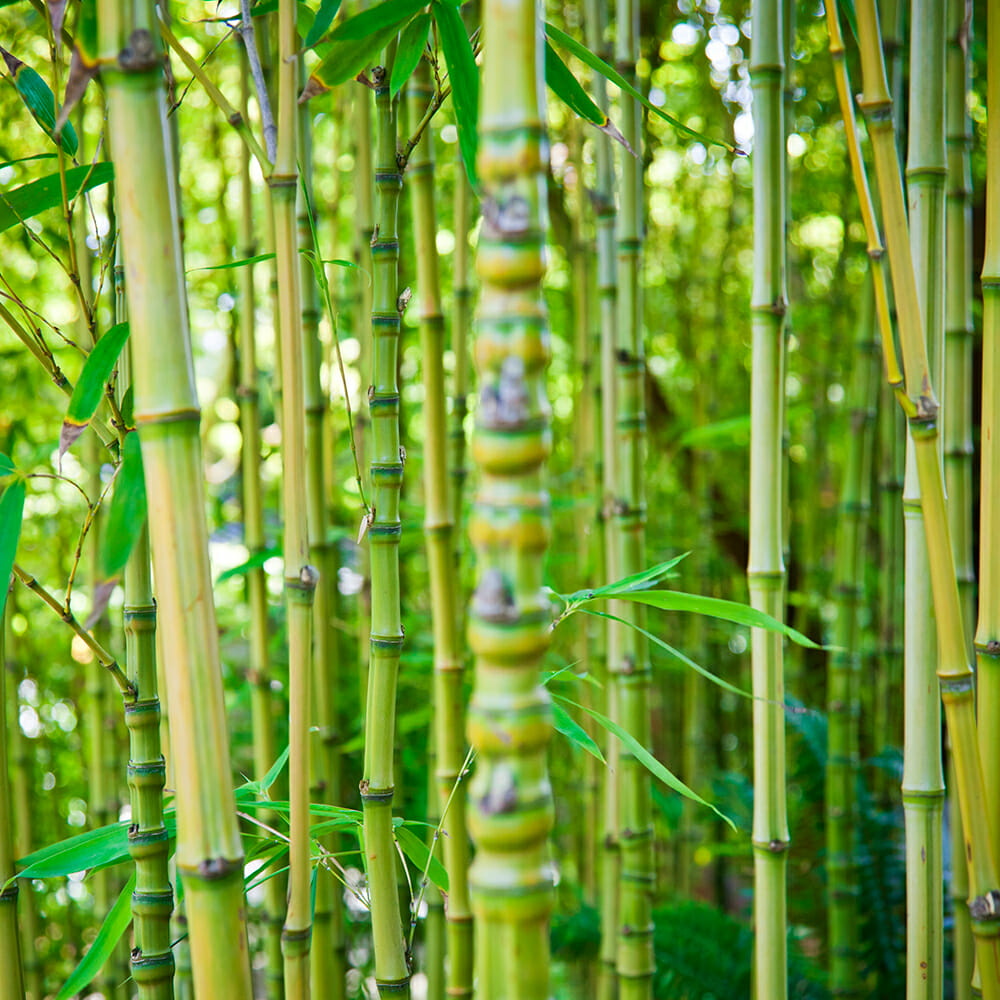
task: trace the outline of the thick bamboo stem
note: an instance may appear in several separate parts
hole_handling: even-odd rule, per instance
[[[553,898],[547,839],[553,823],[553,803],[545,756],[551,735],[549,696],[540,683],[540,668],[549,643],[549,602],[542,585],[542,563],[549,536],[549,503],[541,480],[551,444],[544,376],[550,354],[547,325],[540,284],[544,273],[546,141],[539,10],[534,0],[488,0],[484,5],[484,63],[478,168],[483,191],[483,220],[476,263],[482,286],[475,356],[481,389],[472,451],[481,477],[469,531],[478,556],[478,581],[470,612],[469,639],[476,658],[476,677],[469,712],[469,737],[479,756],[470,791],[470,829],[478,849],[470,874],[476,929],[478,996],[483,1000],[545,1000],[549,995],[549,919]]]
[[[382,994],[409,998],[409,970],[405,955],[396,878],[395,852],[392,831],[393,768],[396,686],[403,635],[400,604],[399,559],[400,520],[399,501],[403,475],[403,457],[400,440],[397,364],[401,321],[397,290],[398,258],[397,212],[402,180],[396,160],[397,103],[390,95],[391,58],[373,71],[376,84],[376,149],[375,158],[376,222],[371,245],[373,277],[371,328],[372,377],[369,398],[372,429],[371,461],[372,507],[369,524],[371,584],[371,628],[366,713],[364,775],[361,786],[364,815],[364,840],[375,950],[375,977]]]
[[[749,589],[752,606],[780,620],[784,617],[784,582],[782,496],[783,469],[782,444],[785,354],[783,323],[785,313],[783,156],[784,138],[782,95],[783,63],[781,47],[782,0],[765,0],[754,7],[751,80],[754,96],[754,275],[752,299],[753,352],[751,402],[750,520]],[[755,976],[757,997],[781,1000],[787,995],[786,865],[789,837],[786,815],[783,652],[780,635],[755,628],[752,634],[752,665],[754,752],[754,812],[752,837],[755,862]]]
[[[173,177],[162,81],[163,66],[152,5],[142,0],[100,0],[99,11],[101,65],[108,99],[110,140],[117,155],[115,165],[121,234],[130,298],[131,345],[134,363],[135,415],[142,442],[153,556],[155,563],[171,711],[174,719],[172,746],[178,810],[177,866],[184,883],[195,989],[201,995],[247,1000],[252,996],[242,876],[243,858],[234,802],[204,511],[203,478],[196,398]]]
[[[471,998],[473,993],[473,928],[467,876],[470,854],[466,832],[466,793],[461,779],[466,753],[464,732],[463,661],[458,612],[459,579],[455,572],[453,535],[455,528],[449,490],[445,385],[443,357],[445,335],[436,244],[437,219],[434,192],[434,162],[431,132],[425,131],[410,158],[408,169],[412,187],[412,212],[415,235],[424,395],[424,461],[425,545],[429,567],[431,612],[434,636],[434,718],[437,798],[443,821],[444,863],[450,880],[446,914],[448,946],[447,995],[451,998]],[[410,118],[417,121],[433,96],[428,64],[421,60],[409,85]]]

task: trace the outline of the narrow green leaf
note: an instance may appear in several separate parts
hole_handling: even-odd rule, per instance
[[[208,271],[218,271],[251,266],[257,263],[273,259],[276,257],[275,253],[264,253],[222,264],[210,266],[187,269],[186,274]]]
[[[663,580],[667,574],[691,553],[685,552],[664,562],[660,563],[634,574],[596,588],[578,591],[569,595],[559,595],[566,603],[571,603],[604,597],[612,597],[632,591],[645,589]]]
[[[332,23],[341,6],[341,0],[322,0],[311,27],[304,41],[304,48],[309,49],[322,39]]]
[[[751,627],[757,627],[784,634],[798,644],[808,648],[817,649],[824,648],[800,632],[765,613],[741,603],[669,590],[649,590],[624,593],[619,596],[623,599],[668,611],[691,612]]]
[[[628,142],[619,130],[590,97],[571,71],[553,49],[547,40],[545,46],[545,77],[547,86],[576,114],[624,146],[630,153],[635,154]]]
[[[65,876],[97,867],[122,861],[128,859],[128,823],[119,822],[77,835],[35,851],[18,861],[18,878],[43,878]]]
[[[117,900],[105,918],[97,935],[87,952],[58,992],[56,1000],[65,1000],[77,994],[93,981],[127,929],[132,919],[131,900],[136,878],[134,871],[128,881],[122,889]]]
[[[558,704],[552,704],[554,728],[565,736],[574,744],[592,755],[602,762],[607,763],[599,747],[586,731]]]
[[[750,433],[750,414],[743,415],[693,427],[684,433],[677,442],[680,447],[686,447],[712,445],[720,446],[744,444]]]
[[[604,728],[617,737],[626,749],[652,774],[669,787],[683,796],[712,810],[737,833],[737,828],[733,821],[712,804],[697,794],[660,762],[630,733],[612,720],[598,712],[560,696],[553,696],[559,700],[589,714]]]
[[[666,121],[679,131],[708,144],[722,146],[731,152],[735,152],[735,146],[722,140],[712,138],[686,126],[677,119],[653,104],[612,67],[593,53],[581,43],[546,21],[545,28],[546,36],[569,51],[589,67],[600,74],[637,100],[651,112]]]
[[[146,521],[147,513],[147,501],[143,473],[141,451],[138,432],[130,432],[125,438],[122,461],[117,473],[114,491],[104,533],[101,538],[101,560],[105,578],[109,578],[124,567]]]
[[[130,385],[124,394],[119,409],[124,423],[127,429],[131,430],[135,428],[134,411],[134,396],[133,387]]]
[[[128,323],[119,323],[111,328],[97,342],[88,355],[79,378],[74,388],[60,434],[59,451],[60,459],[77,438],[81,435],[96,411],[104,394],[105,384],[110,377],[129,335]]]
[[[252,570],[261,566],[270,558],[282,556],[281,549],[275,546],[263,550],[253,555],[246,561],[219,574],[215,581],[216,585],[230,578],[247,574]]]
[[[260,783],[261,789],[264,792],[269,791],[284,768],[288,760],[290,752],[290,744],[283,751],[276,760]]]
[[[444,892],[448,892],[449,886],[447,873],[442,863],[436,858],[432,856],[426,844],[415,834],[404,825],[400,824],[394,828],[395,837],[402,851],[417,868],[421,872],[427,871],[428,876],[433,883]]]
[[[57,172],[23,185],[8,192],[0,192],[0,233],[61,203],[61,191],[60,176]],[[112,163],[99,163],[93,166],[79,166],[66,171],[67,196],[71,201],[80,193],[108,183],[113,177]]]
[[[55,97],[50,87],[34,69],[19,60],[0,46],[0,50],[15,86],[26,107],[41,129],[70,156],[75,156],[78,148],[77,136],[71,124],[67,123],[63,126],[60,138],[55,136],[56,110]]]
[[[0,477],[8,476],[16,471],[16,469],[11,459],[6,455],[0,452]]]
[[[391,28],[398,30],[400,23],[408,20],[426,5],[427,0],[383,0],[383,1],[347,19],[335,29],[331,36],[332,40],[356,41],[367,40],[375,33],[381,33]]]
[[[9,484],[0,498],[0,622],[4,609],[21,529],[26,490],[24,481],[19,479]]]
[[[425,12],[417,15],[401,32],[390,80],[390,91],[392,98],[397,95],[415,70],[427,45],[431,20],[430,15]]]
[[[37,160],[48,159],[56,159],[58,154],[52,153],[41,153],[0,162],[0,169],[18,164]]]
[[[476,188],[476,163],[478,118],[479,76],[472,47],[459,11],[455,6],[435,0],[433,7],[434,18],[439,30],[440,40],[448,70],[456,119],[460,149],[468,178],[472,187]]]

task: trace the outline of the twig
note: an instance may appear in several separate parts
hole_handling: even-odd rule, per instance
[[[263,134],[268,160],[273,164],[276,158],[277,136],[278,132],[271,108],[269,96],[257,47],[250,8],[250,0],[240,0],[241,20],[237,30],[245,49],[258,100],[262,123]]]

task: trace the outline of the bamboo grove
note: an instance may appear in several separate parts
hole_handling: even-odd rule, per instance
[[[0,5],[0,386],[0,999],[71,997],[480,1000],[890,997],[1000,1000],[1000,491],[996,441],[1000,318],[1000,6],[995,2],[624,0],[226,0],[157,6],[148,0],[14,0]]]

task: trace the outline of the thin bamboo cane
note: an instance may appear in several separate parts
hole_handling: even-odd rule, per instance
[[[472,193],[461,158],[461,151],[456,145],[456,178],[454,192],[454,216],[455,248],[453,262],[453,298],[452,347],[455,359],[450,412],[450,432],[451,451],[448,464],[448,472],[451,482],[451,500],[455,570],[461,580],[462,549],[464,534],[462,530],[466,480],[467,476],[465,420],[468,410],[469,332],[471,328],[472,290],[470,282],[470,249],[469,236],[471,225]],[[459,602],[458,615],[463,616],[463,602]]]
[[[996,438],[1000,428],[1000,186],[997,181],[1000,162],[1000,10],[995,2],[988,4],[988,53],[987,102],[991,112],[987,124],[986,240],[982,276],[983,304],[983,407],[981,419],[980,588],[979,613],[975,637],[978,672],[977,707],[986,817],[994,862],[1000,855],[1000,752],[997,745],[997,727],[1000,723],[1000,570],[996,550],[1000,521],[1000,452]],[[987,971],[977,942],[978,965],[983,982],[983,996],[987,996]],[[973,892],[978,889],[973,879]]]
[[[782,620],[785,572],[782,554],[782,437],[785,356],[783,326],[785,295],[783,262],[784,214],[783,175],[784,133],[781,97],[784,68],[781,49],[782,0],[767,0],[754,6],[751,80],[754,96],[754,276],[752,302],[753,350],[751,402],[750,520],[749,590],[752,606]],[[785,796],[784,684],[781,637],[757,628],[752,634],[754,761],[754,814],[752,835],[755,864],[755,977],[757,996],[780,1000],[787,995],[786,862],[789,843]]]
[[[900,324],[900,332],[906,375],[906,395],[900,399],[909,420],[920,486],[939,643],[938,674],[952,741],[970,875],[970,910],[984,997],[991,1000],[1000,996],[1000,947],[995,916],[1000,905],[981,760],[977,741],[970,652],[967,645],[947,523],[940,455],[937,444],[939,409],[930,376],[914,268],[907,239],[907,223],[876,11],[873,0],[861,0],[857,6],[864,82],[862,108],[867,115],[886,224],[886,235]]]
[[[152,3],[103,0],[98,4],[101,62],[109,108],[109,128],[115,162],[121,236],[131,299],[130,321],[135,381],[135,415],[141,436],[165,655],[171,666],[168,672],[169,699],[175,722],[173,736],[178,812],[177,865],[184,882],[195,988],[202,995],[248,1000],[252,994],[246,934],[241,846],[233,796],[204,513],[202,466],[189,331],[162,81],[162,67]]]
[[[479,175],[483,190],[483,220],[476,262],[482,285],[475,355],[480,388],[473,453],[481,478],[469,531],[478,556],[478,582],[470,610],[469,639],[476,658],[475,684],[469,711],[469,737],[478,754],[476,773],[470,788],[470,830],[478,848],[470,874],[476,926],[478,996],[483,1000],[543,1000],[549,996],[548,922],[554,896],[546,842],[553,823],[553,803],[545,756],[551,735],[548,694],[540,684],[540,669],[549,641],[549,606],[542,584],[542,563],[549,536],[548,498],[541,481],[550,445],[544,374],[550,353],[540,285],[544,271],[546,142],[539,11],[535,0],[489,0],[484,5],[485,52],[480,114]]]
[[[615,249],[615,223],[614,168],[611,148],[607,142],[598,141],[595,146],[596,184],[594,195],[596,223],[597,279],[600,321],[599,349],[601,396],[600,404],[601,480],[605,575],[611,580],[621,577],[611,529],[612,504],[617,482],[615,430],[617,406],[615,360],[617,348],[617,279]],[[616,740],[609,740],[606,750],[607,767],[603,771],[601,818],[602,852],[600,867],[601,943],[597,994],[600,1000],[612,1000],[617,994],[617,942],[620,858],[617,828],[618,798],[619,746]],[[603,0],[587,0],[585,20],[587,45],[607,62],[612,58],[606,39],[607,10]],[[608,664],[619,660],[620,626],[610,620],[607,624],[606,659]],[[616,720],[619,714],[617,688],[608,672],[605,713]],[[596,103],[607,113],[608,103],[604,78],[597,73],[592,83]],[[614,607],[611,612],[618,614],[623,609]]]
[[[402,180],[396,159],[397,102],[389,95],[393,46],[384,64],[373,71],[376,85],[376,146],[374,172],[377,208],[371,248],[373,275],[371,329],[372,378],[369,399],[373,432],[371,458],[372,506],[369,522],[371,585],[370,659],[366,708],[364,776],[361,785],[364,819],[364,843],[375,951],[375,977],[381,994],[408,998],[410,975],[405,953],[396,883],[395,854],[392,831],[393,765],[396,685],[403,635],[400,606],[399,561],[400,518],[399,499],[404,468],[400,440],[397,364],[401,319],[397,291],[398,257],[397,212]]]
[[[7,631],[4,616],[0,614],[0,946],[5,957],[5,972],[0,977],[0,1000],[24,1000],[25,996],[18,917],[19,886],[16,878],[4,889],[4,884],[15,875],[14,817],[10,812],[14,800],[11,794],[8,765],[8,723],[6,685],[9,681],[4,666],[6,659],[5,643]],[[10,589],[11,581],[6,579],[1,582],[5,589]],[[15,715],[11,729],[20,726]]]
[[[420,316],[420,329],[424,395],[424,464],[425,540],[430,580],[430,595],[434,640],[434,713],[437,798],[443,821],[444,863],[450,880],[446,914],[448,946],[447,996],[470,999],[473,992],[473,925],[467,873],[470,853],[466,832],[466,793],[461,779],[465,758],[462,644],[460,640],[458,608],[459,580],[454,570],[453,509],[449,501],[448,444],[443,356],[445,335],[436,244],[437,219],[434,192],[434,159],[430,132],[425,130],[409,160]],[[419,121],[433,96],[428,65],[423,59],[410,79],[409,96],[411,120]]]
[[[281,0],[278,15],[278,142],[274,168],[268,180],[274,224],[278,299],[280,362],[282,383],[281,412],[283,472],[282,489],[284,528],[284,580],[287,614],[289,670],[289,772],[290,844],[288,905],[282,934],[285,992],[289,1000],[309,1000],[309,957],[312,922],[310,815],[309,811],[311,695],[313,606],[320,573],[310,562],[306,491],[315,497],[315,485],[309,490],[306,451],[304,364],[296,213],[297,173],[297,59],[296,3],[292,0]],[[322,480],[320,476],[318,498],[323,505]]]
[[[967,635],[973,635],[976,610],[972,507],[973,503],[972,374],[974,331],[972,312],[971,182],[970,153],[972,138],[966,98],[969,91],[969,50],[971,26],[971,0],[949,0],[947,13],[946,102],[945,114],[947,170],[946,231],[945,397],[949,402],[944,412],[943,431],[949,522],[961,600]],[[947,783],[953,789],[948,801],[951,830],[951,891],[954,919],[953,942],[953,993],[958,1000],[971,998],[974,952],[968,908],[963,904],[968,894],[968,877],[958,800],[955,791],[954,767],[949,747]]]
[[[616,475],[612,527],[618,562],[615,572],[625,577],[641,571],[645,564],[644,448],[645,444],[645,361],[641,328],[640,285],[642,234],[641,109],[637,101],[622,95],[622,134],[636,153],[620,149],[621,199],[617,230],[618,283],[616,413]],[[652,905],[655,882],[650,774],[633,753],[624,747],[620,752],[618,819],[618,835],[621,864],[616,958],[620,1000],[651,998],[654,971]],[[645,747],[651,744],[651,670],[645,638],[633,628],[619,627],[619,643],[608,663],[618,689],[620,723]],[[636,0],[618,0],[616,22],[616,58],[618,71],[634,83],[639,50],[639,12]],[[622,607],[620,617],[641,627],[645,624],[640,605]]]

